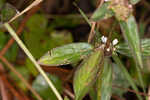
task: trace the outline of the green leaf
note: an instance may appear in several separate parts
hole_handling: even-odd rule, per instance
[[[34,81],[32,85],[33,89],[35,89],[43,99],[44,100],[58,100],[54,93],[53,93],[51,89],[47,83],[44,79],[42,75],[38,75]],[[53,75],[47,74],[50,79],[51,79],[55,86],[57,90],[61,93],[62,91],[62,84],[61,80],[57,77]]]
[[[139,0],[129,0],[131,4],[135,5],[136,4],[141,1]]]
[[[74,63],[84,58],[90,53],[92,52],[93,48],[94,47],[87,43],[71,43],[73,44],[69,44],[59,47],[53,49],[47,53],[42,57],[39,59],[38,63],[42,65],[55,66],[70,64]]]
[[[112,84],[115,85],[120,86],[118,87],[129,88],[130,85],[129,82],[126,81],[128,81],[125,76],[123,72],[122,74],[122,71],[117,64],[113,63],[113,67],[112,65],[113,69],[113,80]],[[123,94],[128,91],[126,90],[124,90],[120,88],[112,88],[112,93],[118,95],[119,97],[123,97]]]
[[[140,42],[138,30],[136,23],[136,22],[133,16],[132,15],[127,19],[126,23],[125,21],[120,21],[120,25],[123,32],[123,34],[128,43],[129,46],[133,55],[135,61],[142,69],[143,67],[143,66],[141,54]]]
[[[128,81],[131,86],[135,91],[139,92],[138,88],[137,87],[132,78],[128,72],[125,68],[125,67],[122,63],[120,59],[116,53],[114,53],[112,57],[113,57],[113,59],[115,62],[117,64],[124,75],[125,77]],[[136,94],[139,100],[143,100],[142,99],[141,95],[137,94]]]
[[[48,42],[44,40],[48,40],[47,39],[48,38],[50,37],[48,35],[46,39],[46,37],[45,35],[46,27],[48,22],[46,18],[45,17],[45,16],[37,14],[36,14],[32,16],[31,16],[29,20],[28,20],[26,25],[27,29],[27,30],[24,31],[23,36],[25,43],[29,49],[31,53],[32,53],[35,58],[38,58],[43,54],[44,50],[44,45]]]
[[[109,59],[107,58],[105,58],[104,61],[104,65],[102,73],[99,77],[98,79],[97,86],[97,92],[98,90],[97,94],[98,98],[97,96],[97,100],[110,100],[112,91],[112,66],[111,65],[113,64],[111,64]]]
[[[100,20],[109,18],[113,16],[114,15],[112,11],[109,9],[108,10],[109,3],[104,3],[101,7],[97,8],[93,15],[92,14],[91,20],[95,21],[99,21]]]
[[[97,76],[101,66],[98,65],[103,63],[103,50],[101,49],[99,50],[94,52],[86,59],[80,64],[79,68],[75,73],[73,84],[75,95],[75,100],[82,100],[82,99],[89,91],[93,85],[97,78]]]
[[[123,32],[123,34],[128,43],[129,46],[133,56],[134,60],[136,63],[137,64],[136,69],[137,70],[140,83],[143,89],[143,91],[145,91],[144,86],[143,80],[142,78],[141,71],[140,67],[143,68],[142,56],[140,42],[138,30],[136,22],[134,16],[131,15],[127,20],[128,21],[120,21],[120,25]]]
[[[132,53],[127,43],[121,43],[116,46],[116,51],[121,54],[131,57],[132,55]],[[141,47],[142,55],[143,57],[147,57],[150,56],[150,39],[142,39],[141,42]]]

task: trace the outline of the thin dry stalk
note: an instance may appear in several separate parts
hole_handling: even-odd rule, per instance
[[[37,63],[35,59],[27,48],[21,40],[17,35],[16,33],[8,23],[5,23],[4,25],[5,27],[13,38],[15,39],[18,44],[26,54],[33,63],[38,70],[42,75],[48,84],[51,88],[55,94],[57,96],[58,100],[63,100],[63,99],[56,88],[53,84],[51,80],[50,80],[46,74],[42,69],[38,63]]]
[[[10,19],[8,23],[12,22],[14,20],[23,14],[28,11],[35,6],[42,2],[44,0],[36,0],[26,8],[21,12],[16,14],[12,19]]]

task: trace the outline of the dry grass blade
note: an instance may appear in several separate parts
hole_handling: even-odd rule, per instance
[[[40,3],[41,2],[44,0],[35,0],[35,1],[21,12],[17,14],[11,19],[10,19],[8,23],[12,22],[14,20],[29,10]]]
[[[35,59],[30,52],[26,47],[19,37],[16,35],[16,33],[8,23],[5,23],[4,25],[5,27],[13,38],[15,39],[18,44],[26,54],[33,63],[38,70],[42,75],[47,82],[48,84],[51,88],[55,94],[57,96],[58,100],[63,100],[61,96],[58,91],[53,84],[46,74],[42,69],[38,63],[37,63]]]

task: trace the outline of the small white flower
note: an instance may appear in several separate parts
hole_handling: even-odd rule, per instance
[[[110,48],[105,49],[109,52],[110,50]]]
[[[112,42],[113,45],[116,45],[118,42],[117,38],[116,40],[115,38]]]
[[[101,39],[103,43],[106,43],[108,38],[104,36],[102,36]]]

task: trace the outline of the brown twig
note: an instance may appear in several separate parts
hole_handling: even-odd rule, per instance
[[[41,7],[37,6],[33,8],[28,12],[26,16],[21,23],[16,33],[19,35],[21,34],[25,26],[25,24],[30,17]],[[14,42],[14,40],[12,37],[7,43],[4,48],[0,51],[0,55],[4,55]]]
[[[69,96],[73,99],[72,100],[76,99],[75,98],[74,94],[69,91],[69,90],[65,88],[63,91]]]
[[[98,22],[92,22],[92,26],[90,32],[88,39],[88,43],[90,43],[92,40],[95,34],[95,27],[97,23]],[[98,0],[97,3],[98,6],[96,7],[101,7],[104,2],[104,0]]]
[[[150,96],[150,95],[142,92],[138,92],[134,90],[128,88],[124,88],[120,86],[114,85],[113,86],[113,87],[122,89],[123,90],[124,90],[134,93],[145,96]]]
[[[5,76],[3,66],[0,62],[0,79],[4,82],[6,87],[9,88],[9,89],[14,96],[17,97],[18,100],[24,100],[20,94],[16,91],[17,90],[13,88],[15,87],[11,86],[13,85],[9,83],[11,82],[8,82],[6,75]]]
[[[0,88],[2,99],[3,100],[10,100],[9,95],[8,97],[8,92],[5,86],[3,81],[0,79]]]
[[[88,43],[90,43],[91,42],[93,37],[94,37],[95,33],[95,28],[96,22],[92,22],[92,26],[90,32],[88,39]]]
[[[23,99],[21,95],[19,95],[19,94],[14,88],[8,81],[6,78],[7,77],[1,76],[0,75],[0,79],[4,82],[5,82],[5,84],[9,89],[11,92],[12,94],[13,92],[13,95],[19,100],[26,100],[24,99]]]
[[[7,59],[0,55],[0,59],[6,64],[9,69],[17,75],[20,79],[27,87],[37,98],[38,100],[42,100],[42,99],[39,95],[32,87],[24,78],[20,73],[16,71],[16,70],[13,66],[13,65],[8,62]]]
[[[9,82],[10,82],[13,87],[14,85],[14,87],[18,93],[22,96],[23,99],[24,97],[24,100],[30,100],[30,99],[33,100],[31,98],[29,99],[29,98],[17,85],[11,78],[11,77],[6,74],[4,74]]]

